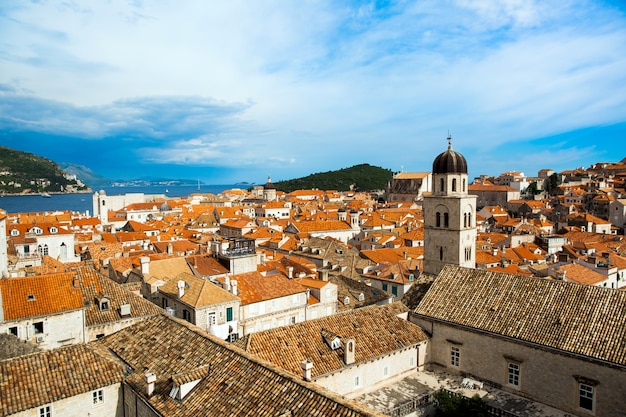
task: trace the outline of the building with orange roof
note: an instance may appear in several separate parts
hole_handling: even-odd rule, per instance
[[[64,227],[56,223],[39,223],[35,224],[7,224],[5,236],[8,238],[9,252],[17,256],[17,263],[10,268],[15,271],[28,266],[37,266],[41,265],[41,256],[47,255],[56,259],[63,263],[80,261],[80,257],[75,254],[75,241],[74,234]]]
[[[520,191],[505,185],[491,185],[475,182],[468,186],[468,193],[477,196],[477,207],[492,206],[498,206],[507,207],[508,202],[511,200],[520,200]]]
[[[300,322],[306,321],[307,288],[288,278],[279,272],[263,274],[257,271],[235,274],[218,280],[227,291],[231,291],[241,299],[241,305],[239,329],[239,336]]]
[[[0,280],[0,333],[10,333],[22,340],[26,340],[36,344],[43,349],[51,349],[65,345],[85,342],[84,324],[85,320],[85,307],[75,272],[63,272],[61,273],[37,276],[4,278]]]
[[[0,277],[8,276],[8,259],[7,242],[6,235],[7,237],[6,226],[7,214],[5,210],[0,209]]]
[[[409,290],[420,274],[420,269],[416,267],[416,264],[410,260],[401,260],[396,262],[386,263],[381,263],[366,269],[361,276],[364,281],[373,287],[392,294],[396,300],[400,300]]]
[[[167,314],[187,321],[218,337],[223,340],[234,340],[238,338],[238,325],[241,300],[233,291],[229,291],[212,282],[188,273],[181,273],[158,288],[157,294],[154,302],[166,310]]]

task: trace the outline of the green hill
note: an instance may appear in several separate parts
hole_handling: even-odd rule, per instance
[[[51,192],[70,192],[85,191],[90,188],[64,171],[54,162],[45,158],[37,156],[31,153],[23,152],[0,146],[0,194],[13,194],[28,193]]]
[[[352,189],[360,191],[364,191],[383,190],[394,173],[390,170],[365,164],[361,164],[351,167],[338,170],[312,174],[302,178],[276,182],[274,184],[279,191],[290,192],[299,189],[312,189],[329,190],[348,191]]]

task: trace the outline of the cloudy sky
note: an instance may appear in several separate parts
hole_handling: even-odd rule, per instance
[[[275,181],[367,163],[396,171],[430,171],[434,157],[446,149],[448,132],[452,135],[454,149],[466,156],[471,176],[515,170],[534,176],[541,167],[563,170],[626,157],[626,8],[621,1],[515,0],[425,0],[419,1],[273,0],[41,1],[0,2],[0,144],[47,157],[55,161],[81,164],[106,177],[120,179],[148,177],[198,178],[207,183],[264,182],[269,174]]]

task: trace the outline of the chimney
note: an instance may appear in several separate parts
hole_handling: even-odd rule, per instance
[[[311,381],[311,370],[313,367],[313,362],[312,362],[308,360],[305,360],[301,362],[301,366],[303,373],[303,379],[306,381]]]
[[[231,280],[231,285],[232,293],[235,295],[239,294],[238,293],[237,284],[237,280]]]
[[[293,266],[289,266],[285,269],[287,269],[287,274],[289,279],[292,279],[293,277],[293,270],[294,270]]]
[[[329,279],[329,275],[327,270],[321,270],[319,271],[320,279],[323,281],[328,281]]]
[[[181,280],[180,279],[177,283],[178,291],[178,297],[181,298],[184,296],[185,286],[186,285],[185,281]]]
[[[167,254],[171,256],[172,254],[173,256],[173,246],[171,242],[167,244]]]
[[[230,292],[231,290],[230,278],[227,274],[224,279],[224,288],[225,290]]]
[[[498,252],[497,248],[492,248],[492,254],[493,256],[497,256]]]
[[[146,275],[149,274],[149,268],[150,258],[146,256],[144,256],[140,258],[141,267],[141,271],[142,275]]]
[[[144,377],[145,381],[147,385],[147,390],[146,392],[148,397],[151,397],[155,387],[156,377],[155,373],[147,372]]]
[[[347,365],[353,364],[355,361],[355,343],[354,339],[346,339],[344,343],[344,363]]]

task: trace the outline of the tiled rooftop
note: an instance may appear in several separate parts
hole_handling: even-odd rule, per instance
[[[450,266],[445,266],[415,311],[418,315],[541,345],[571,353],[610,362],[622,366],[626,366],[626,292],[573,283]]]
[[[296,375],[301,375],[301,361],[306,360],[313,361],[312,378],[344,369],[346,365],[343,360],[344,347],[334,350],[329,347],[324,337],[325,333],[338,335],[340,339],[353,339],[355,343],[355,362],[360,363],[420,343],[428,338],[420,327],[398,317],[395,308],[370,306],[296,324],[248,335],[245,347],[247,351],[273,363]]]
[[[0,293],[5,320],[13,320],[59,313],[83,308],[83,299],[79,288],[73,286],[73,280],[76,273],[70,272],[59,273],[39,276],[7,278],[0,279]]]
[[[270,364],[252,356],[184,322],[163,315],[151,318],[136,325],[94,342],[109,349],[134,370],[125,381],[162,416],[222,416],[226,415],[247,416],[270,416],[291,415],[314,416],[380,416],[380,414],[353,401],[347,400],[314,384],[305,382]],[[181,401],[174,400],[169,396],[174,378],[183,378],[196,371],[204,375],[194,389]],[[143,374],[148,371],[154,373],[157,377],[154,394],[148,399]],[[208,374],[202,371],[208,365]]]
[[[101,353],[98,349],[88,345],[73,345],[49,351],[44,351],[6,360],[0,362],[0,415],[5,416],[57,401],[121,382],[124,376],[124,367],[117,363],[107,352]]]

